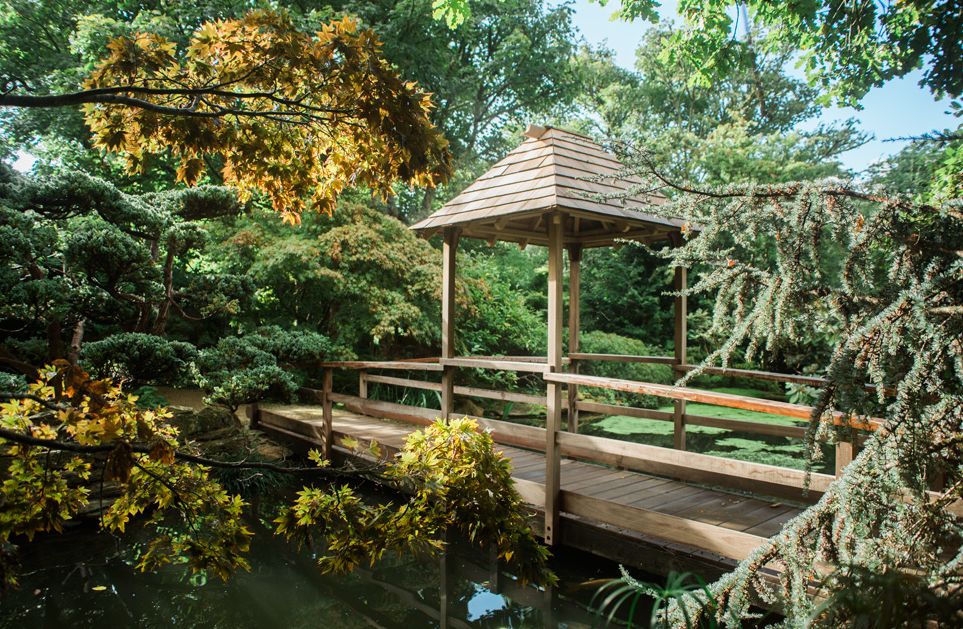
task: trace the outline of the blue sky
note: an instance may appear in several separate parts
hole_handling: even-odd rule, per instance
[[[956,126],[960,121],[947,113],[948,101],[937,102],[929,91],[917,85],[921,74],[917,72],[872,90],[862,101],[863,110],[848,108],[830,108],[825,110],[819,119],[806,125],[814,128],[818,123],[856,118],[863,129],[876,138],[860,148],[844,153],[841,157],[844,165],[856,171],[861,171],[874,162],[898,151],[906,142],[884,142],[890,138],[918,135],[933,130]],[[633,68],[636,48],[644,31],[649,25],[643,22],[629,23],[609,19],[619,6],[618,0],[610,0],[608,6],[603,7],[588,0],[575,0],[573,21],[587,41],[592,44],[604,43],[615,52],[617,62],[627,68]],[[663,19],[677,18],[675,1],[663,2],[659,13]]]

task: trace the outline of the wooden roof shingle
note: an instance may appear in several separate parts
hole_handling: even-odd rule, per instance
[[[649,241],[663,240],[682,226],[681,220],[657,216],[645,211],[665,202],[664,196],[653,194],[633,194],[619,198],[641,182],[637,178],[620,175],[624,167],[616,157],[590,138],[570,131],[532,125],[525,133],[526,139],[458,195],[429,217],[411,227],[420,234],[429,236],[449,227],[458,227],[462,236],[536,244],[547,243],[545,214],[561,212],[567,222],[564,239],[566,243],[591,247],[609,245],[617,239]]]

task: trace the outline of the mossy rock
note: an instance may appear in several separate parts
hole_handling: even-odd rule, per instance
[[[178,428],[182,437],[192,437],[228,428],[238,428],[239,424],[235,415],[227,408],[216,406],[206,406],[200,409],[173,406],[169,408],[174,413],[169,423]]]

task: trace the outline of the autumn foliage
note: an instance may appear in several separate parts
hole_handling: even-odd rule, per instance
[[[145,32],[111,41],[108,54],[90,75],[84,88],[97,99],[85,105],[85,116],[98,147],[124,154],[131,172],[143,171],[146,157],[170,151],[179,161],[177,179],[195,185],[211,164],[218,164],[225,184],[237,188],[243,200],[257,190],[266,194],[287,222],[299,222],[301,213],[308,208],[330,213],[339,194],[348,186],[364,186],[386,196],[395,181],[430,187],[447,180],[450,168],[447,142],[430,121],[431,99],[414,83],[403,81],[381,56],[381,44],[372,31],[360,28],[351,17],[332,22],[313,35],[298,31],[287,13],[254,11],[239,19],[210,21],[201,26],[184,49],[160,35]]]

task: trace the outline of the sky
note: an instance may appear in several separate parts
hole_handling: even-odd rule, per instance
[[[859,173],[878,160],[899,151],[907,142],[884,141],[893,138],[919,135],[934,130],[957,126],[960,120],[947,113],[950,101],[937,102],[928,90],[917,85],[922,73],[916,72],[903,78],[890,81],[880,88],[874,88],[862,100],[862,110],[835,107],[826,109],[817,120],[809,121],[803,128],[813,128],[819,124],[855,118],[863,130],[873,135],[874,139],[863,146],[840,155],[843,165]],[[573,21],[587,42],[594,45],[604,43],[616,53],[616,63],[631,70],[634,66],[635,50],[648,23],[640,22],[630,23],[609,19],[619,6],[618,0],[612,0],[604,7],[588,0],[573,0]],[[675,18],[678,23],[675,1],[662,2],[660,15],[663,20]],[[802,77],[802,72],[790,69],[791,73]]]

